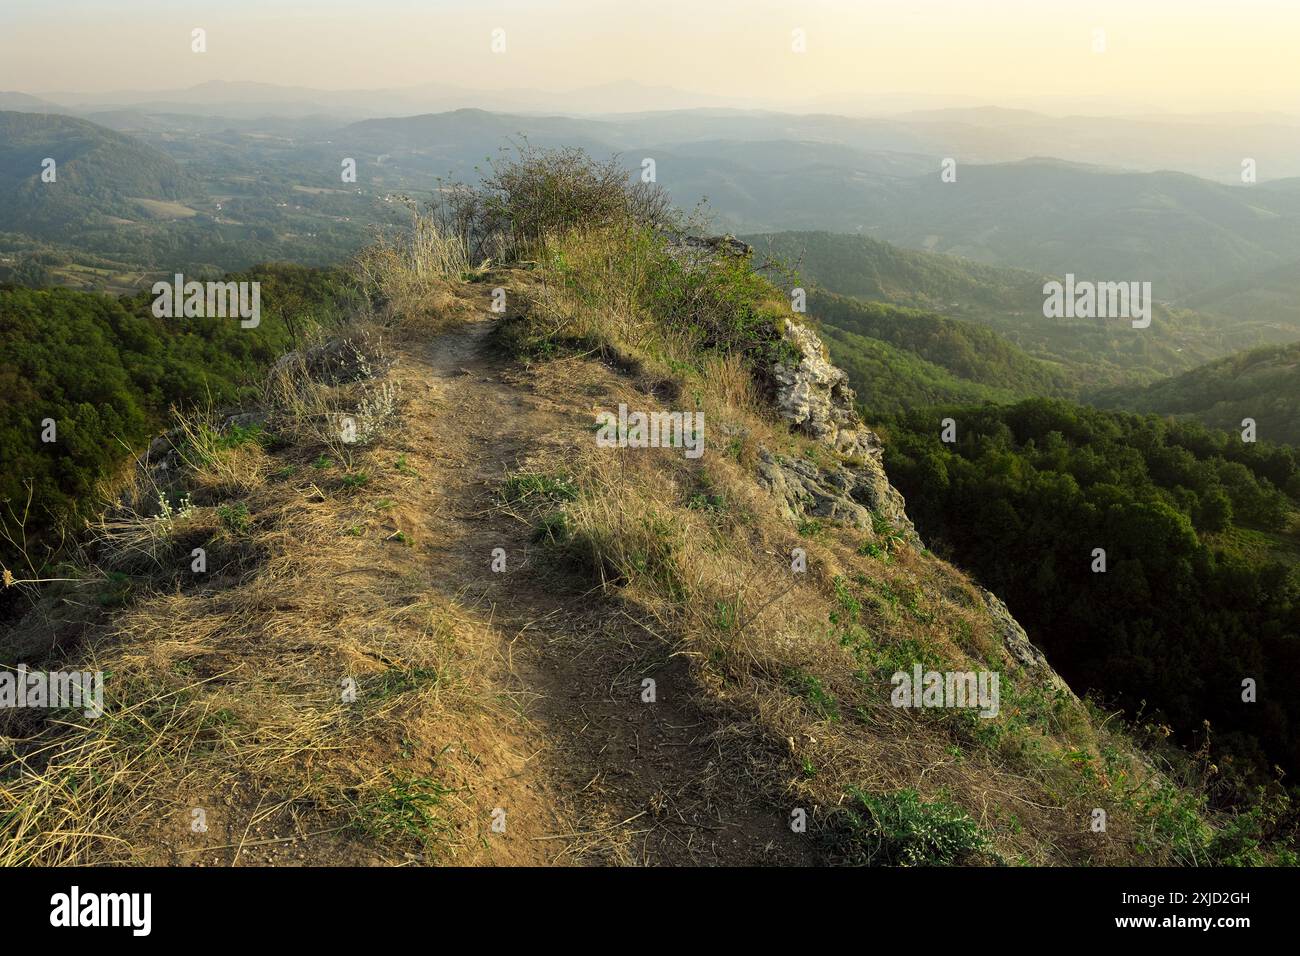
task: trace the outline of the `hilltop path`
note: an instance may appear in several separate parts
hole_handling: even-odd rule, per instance
[[[481,319],[400,354],[392,373],[404,400],[402,429],[407,458],[422,479],[405,515],[422,514],[414,540],[431,542],[423,565],[424,585],[443,600],[459,602],[489,625],[497,641],[503,690],[521,715],[515,751],[531,755],[521,766],[486,768],[483,784],[506,814],[506,835],[490,834],[484,860],[514,863],[560,862],[742,864],[806,862],[803,848],[783,825],[788,809],[761,807],[721,770],[718,744],[710,739],[717,725],[692,705],[687,662],[595,588],[561,593],[539,575],[549,558],[531,539],[531,528],[502,505],[502,481],[537,455],[553,461],[570,442],[590,436],[589,420],[538,392],[491,353],[488,336],[493,324],[484,302]],[[644,677],[657,681],[656,703],[641,702]],[[491,567],[494,548],[505,549],[506,572],[494,573]]]

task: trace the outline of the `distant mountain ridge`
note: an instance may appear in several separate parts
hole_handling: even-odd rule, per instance
[[[14,91],[0,91],[0,111],[35,112],[64,112],[66,108],[49,101],[23,93]]]
[[[620,117],[599,120],[557,116],[498,116],[476,110],[416,117],[373,120],[341,129],[332,139],[370,152],[404,150],[396,159],[424,172],[455,159],[479,161],[492,135],[527,137],[531,142],[579,145],[595,153],[622,153],[630,169],[639,170],[643,158],[654,159],[657,179],[685,209],[706,196],[720,227],[739,234],[808,228],[863,235],[914,248],[1059,276],[1069,272],[1094,279],[1151,281],[1156,298],[1167,302],[1289,262],[1300,245],[1300,180],[1278,180],[1253,186],[1227,185],[1176,172],[1132,172],[1041,155],[1006,163],[982,164],[958,157],[955,182],[941,181],[939,157],[916,140],[893,132],[877,137],[836,117],[799,117],[785,125],[773,146],[774,116],[682,117],[676,126],[662,118]]]
[[[1147,368],[1152,380],[1250,346],[1284,343],[1300,331],[1300,297],[1289,295],[1287,270],[1300,246],[1300,179],[1230,186],[1179,173],[1135,173],[1048,157],[989,166],[958,159],[955,182],[941,181],[934,144],[891,122],[704,109],[592,117],[510,114],[465,110],[338,124],[326,117],[240,121],[126,110],[103,113],[104,121],[131,134],[132,140],[84,120],[34,113],[5,114],[29,150],[16,152],[11,129],[0,152],[0,176],[21,174],[30,181],[13,198],[0,201],[0,230],[34,235],[73,251],[87,246],[82,224],[117,225],[161,218],[172,234],[149,241],[150,264],[208,262],[221,239],[220,266],[234,269],[269,258],[333,262],[360,246],[368,227],[393,221],[392,195],[431,196],[441,178],[475,180],[487,161],[513,142],[584,148],[595,156],[620,155],[630,174],[640,175],[647,161],[678,207],[688,210],[704,199],[719,231],[825,230],[958,257],[966,265],[924,268],[899,252],[857,256],[890,259],[881,275],[897,275],[890,289],[847,289],[848,271],[821,279],[826,289],[986,322],[1037,358],[1101,363],[1090,385],[1117,384],[1114,369]],[[1098,281],[1149,281],[1161,315],[1173,316],[1176,338],[1127,336],[1094,325],[1046,326],[1034,320],[1041,308],[1039,275],[1066,275]],[[33,190],[34,162],[48,155],[72,163],[68,190]],[[133,266],[140,243],[98,233],[93,251]],[[339,181],[343,158],[357,161],[357,187]],[[1276,277],[1277,292],[1265,293],[1250,284],[1258,274]],[[177,209],[167,204],[201,194],[213,201]],[[1015,266],[1021,274],[971,273],[977,262],[989,269]],[[86,163],[94,142],[111,145]],[[1220,297],[1211,309],[1197,302],[1202,295]]]
[[[947,103],[968,102],[965,107],[917,108],[945,98],[906,96],[820,97],[802,102],[764,103],[750,97],[719,96],[628,80],[558,91],[527,89],[473,89],[456,82],[432,82],[397,88],[330,90],[252,82],[211,81],[180,89],[111,91],[102,93],[55,92],[36,94],[37,99],[60,105],[54,110],[89,115],[99,110],[131,108],[244,118],[275,116],[287,119],[323,114],[354,119],[436,113],[468,107],[510,113],[630,119],[708,110],[717,124],[708,135],[725,138],[768,139],[775,130],[783,137],[843,143],[860,149],[910,152],[980,164],[1009,162],[1042,155],[1066,155],[1080,162],[1146,171],[1176,169],[1219,182],[1238,182],[1241,157],[1255,158],[1261,181],[1300,175],[1300,116],[1272,113],[1182,115],[1153,112],[1142,116],[1052,115],[1033,110],[980,105],[962,97],[947,97]]]

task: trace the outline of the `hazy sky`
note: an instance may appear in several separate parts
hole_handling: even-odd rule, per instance
[[[893,93],[955,94],[996,103],[1024,103],[1027,97],[1112,100],[1167,110],[1300,111],[1300,0],[722,0],[0,0],[0,88],[28,92],[172,89],[214,79],[235,79],[326,88],[373,88],[439,82],[474,88],[562,89],[626,80],[783,106],[833,96]],[[194,26],[208,30],[208,52],[198,56],[189,49]],[[491,30],[505,29],[506,53],[491,52]],[[794,29],[806,31],[807,53],[791,51]],[[1094,30],[1105,30],[1106,53],[1093,53]]]

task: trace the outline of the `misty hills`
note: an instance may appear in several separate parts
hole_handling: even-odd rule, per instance
[[[67,237],[68,232],[102,220],[135,218],[141,215],[140,201],[170,201],[194,194],[202,187],[172,159],[143,142],[89,122],[55,114],[9,112],[0,112],[0,196],[0,231],[17,231],[44,237]],[[42,165],[46,158],[56,159],[54,182],[42,182]]]
[[[252,82],[211,81],[182,89],[155,91],[66,92],[42,94],[31,108],[75,113],[95,120],[98,112],[121,109],[227,118],[232,120],[332,118],[335,125],[349,120],[440,113],[468,107],[502,113],[597,118],[603,121],[640,124],[650,138],[665,142],[697,138],[720,138],[753,141],[794,139],[838,143],[859,149],[917,153],[933,159],[950,156],[963,163],[987,164],[1016,161],[1036,156],[1058,156],[1078,162],[1146,171],[1179,170],[1216,181],[1237,182],[1242,158],[1254,158],[1262,180],[1300,176],[1300,117],[1283,114],[1156,114],[1141,116],[1049,115],[1031,110],[978,106],[917,110],[924,98],[901,96],[834,97],[781,105],[695,93],[668,86],[623,81],[563,91],[528,89],[482,90],[449,83],[427,83],[396,89],[326,90]],[[0,108],[28,109],[0,100]]]
[[[1300,327],[1300,299],[1288,292],[1300,236],[1300,178],[1231,186],[1176,172],[1129,172],[1045,158],[987,165],[958,161],[956,182],[943,183],[934,141],[916,137],[909,125],[976,124],[990,132],[1034,119],[1018,111],[962,111],[911,115],[906,122],[704,109],[592,117],[503,114],[474,109],[336,124],[321,116],[250,121],[122,108],[102,115],[117,131],[82,120],[12,112],[0,157],[0,176],[33,177],[32,155],[72,154],[71,184],[87,176],[84,194],[66,190],[67,205],[52,216],[34,214],[32,203],[50,199],[41,193],[0,200],[0,230],[33,234],[76,252],[78,223],[140,220],[140,198],[166,204],[183,195],[204,195],[193,221],[172,221],[168,240],[149,244],[149,260],[133,259],[133,244],[104,240],[96,247],[125,263],[160,268],[185,265],[176,250],[218,250],[222,268],[239,268],[270,257],[322,262],[359,247],[369,226],[392,221],[392,193],[429,196],[441,177],[470,179],[510,141],[581,147],[596,156],[619,154],[631,173],[653,158],[657,180],[684,210],[706,197],[717,228],[737,233],[826,229],[962,258],[961,268],[889,252],[890,290],[865,288],[865,272],[837,267],[833,281],[811,257],[806,270],[829,290],[987,321],[1037,358],[1059,357],[1072,344],[1032,320],[1041,308],[1041,274],[1112,280],[1148,280],[1166,310],[1211,311],[1220,321],[1185,323],[1190,331],[1157,362],[1144,355],[1160,342],[1113,342],[1112,330],[1084,334],[1071,360],[1128,351],[1116,367],[1147,367],[1155,374],[1178,372],[1241,348],[1288,341]],[[342,158],[356,158],[359,178],[354,189],[339,181]],[[976,265],[1028,269],[1016,278],[972,271]],[[1267,274],[1276,291],[1254,287],[1258,274]],[[101,156],[92,177],[84,157]],[[269,103],[275,87],[252,99]]]
[[[924,154],[865,149],[850,136],[834,142],[797,138],[820,118],[794,124],[777,140],[747,140],[757,118],[742,120],[743,135],[725,140],[718,133],[731,125],[719,118],[693,116],[674,142],[654,141],[648,135],[668,131],[627,117],[616,122],[557,117],[510,117],[465,110],[431,116],[366,121],[346,127],[331,137],[339,145],[389,154],[387,162],[422,170],[479,158],[511,134],[542,145],[579,145],[595,154],[621,152],[632,169],[646,157],[655,159],[657,179],[685,209],[707,196],[720,224],[733,232],[805,229],[858,232],[903,245],[1051,273],[1151,280],[1157,298],[1165,301],[1291,261],[1300,242],[1300,178],[1250,186],[1229,186],[1174,172],[1134,173],[1044,158],[995,165],[957,164],[957,181],[945,184]],[[708,126],[711,138],[690,138]]]
[[[1226,183],[1238,183],[1243,158],[1253,158],[1261,170],[1261,180],[1300,176],[1300,163],[1295,162],[1300,141],[1300,118],[1280,114],[1198,115],[1187,116],[1163,114],[1128,117],[1092,116],[1050,116],[1027,110],[979,108],[915,111],[892,117],[897,122],[929,133],[934,142],[949,145],[948,155],[979,163],[994,163],[1040,156],[1059,156],[1081,163],[1152,172],[1175,170]]]
[[[466,107],[504,112],[592,114],[660,109],[692,109],[741,105],[721,97],[687,92],[667,85],[649,85],[631,81],[604,83],[559,92],[534,89],[476,89],[446,82],[428,82],[400,88],[329,90],[247,81],[212,80],[181,89],[145,91],[120,90],[97,93],[58,92],[46,97],[72,109],[87,111],[128,108],[188,113],[242,119],[265,117],[300,118],[319,115],[356,119],[443,112]]]
[[[66,112],[66,108],[61,107],[51,102],[24,93],[12,91],[0,91],[0,110],[24,112]]]
[[[1151,280],[1156,300],[1169,301],[1291,261],[1300,239],[1300,179],[1248,187],[1228,187],[1179,173],[1126,173],[1044,159],[992,166],[958,166],[956,183],[942,183],[938,174],[871,182],[849,180],[840,172],[840,186],[810,197],[805,190],[799,207],[785,209],[791,227],[815,220],[835,232],[863,232],[889,242],[999,265],[1012,265],[1058,276],[1071,272],[1081,277]]]
[[[1240,350],[1300,339],[1300,310],[1259,320],[1247,313],[1205,314],[1178,306],[1156,304],[1151,328],[1139,331],[1112,320],[1076,319],[1046,319],[1042,313],[1044,276],[1024,270],[992,266],[962,258],[907,249],[867,237],[819,232],[785,232],[744,237],[764,256],[798,267],[802,282],[828,292],[907,307],[963,323],[987,327],[1033,359],[1056,369],[1076,395],[1101,387],[1150,381],[1182,372]]]
[[[970,317],[1041,309],[1044,275],[1026,270],[989,265],[968,259],[905,248],[867,236],[838,234],[825,231],[787,231],[741,236],[755,247],[760,257],[770,256],[799,267],[800,273],[814,283],[844,295],[888,302],[924,310]]]
[[[1256,322],[1271,323],[1287,329],[1293,329],[1296,323],[1297,305],[1300,301],[1300,260],[1293,260],[1259,273],[1255,273],[1188,296],[1182,301],[1186,306],[1204,312],[1238,319],[1249,317]]]
[[[890,241],[1000,264],[1014,263],[1045,272],[1152,281],[1157,299],[1169,301],[1193,291],[1287,262],[1300,242],[1300,180],[1284,180],[1250,187],[1221,185],[1180,173],[1127,173],[1052,160],[1028,160],[1012,164],[958,167],[957,182],[941,184],[937,176],[908,180],[875,206],[877,233]]]
[[[1256,283],[1246,280],[1206,293],[1196,300],[1224,311],[1199,313],[1180,308],[1158,307],[1152,327],[1141,333],[1088,320],[1044,319],[1041,309],[1043,276],[904,248],[864,237],[817,232],[785,232],[743,237],[756,247],[756,259],[797,266],[800,279],[811,287],[807,302],[836,363],[848,371],[865,414],[876,421],[917,407],[1013,402],[1028,396],[1069,396],[1103,408],[1191,419],[1209,427],[1237,431],[1244,417],[1255,418],[1263,440],[1300,445],[1300,324],[1283,309],[1267,310],[1270,296],[1280,304],[1291,287],[1300,299],[1300,272],[1292,266],[1271,270]]]
[[[684,209],[707,197],[720,226],[737,233],[806,228],[865,234],[899,244],[1002,265],[1011,264],[1057,275],[1066,273],[1152,281],[1156,298],[1166,301],[1289,262],[1300,243],[1300,178],[1250,186],[1229,186],[1174,172],[1134,173],[1044,158],[994,165],[958,164],[957,182],[941,182],[938,165],[923,154],[864,149],[850,136],[834,142],[799,138],[822,117],[791,125],[783,139],[752,140],[758,117],[743,118],[737,138],[720,138],[718,132],[738,124],[691,113],[674,141],[655,141],[649,136],[668,133],[659,119],[604,121],[558,117],[503,116],[466,110],[439,115],[367,121],[349,126],[330,137],[340,146],[386,154],[385,163],[424,172],[461,170],[513,135],[541,145],[578,145],[596,154],[620,152],[633,170],[647,157],[655,160],[657,178]]]

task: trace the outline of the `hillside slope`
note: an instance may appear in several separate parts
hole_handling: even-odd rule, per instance
[[[57,114],[0,112],[0,192],[6,199],[0,206],[0,231],[22,232],[36,237],[65,238],[74,228],[102,225],[114,219],[132,220],[161,216],[164,206],[198,192],[198,185],[177,162],[142,142],[87,121]],[[56,161],[54,182],[42,181],[43,164],[48,158]]]
[[[1163,303],[1157,291],[1151,328],[1138,332],[1121,323],[1091,319],[1048,319],[1043,316],[1043,285],[1048,278],[1030,271],[1004,268],[954,256],[903,248],[861,235],[841,235],[825,232],[781,232],[749,237],[761,254],[795,266],[806,285],[840,295],[920,309],[944,317],[959,331],[966,322],[986,326],[1041,363],[1056,367],[1045,371],[1081,390],[1146,382],[1185,371],[1243,349],[1292,341],[1300,330],[1281,305],[1284,279],[1276,275],[1278,305],[1271,313],[1250,308],[1207,314]],[[1046,388],[1038,394],[1057,394],[1054,388]],[[829,324],[837,324],[833,314],[826,315]]]
[[[853,412],[853,396],[810,329],[786,319],[782,295],[756,280],[744,259],[715,259],[614,235],[574,235],[550,249],[538,266],[422,283],[417,296],[395,294],[342,341],[289,356],[271,373],[266,400],[237,419],[188,424],[142,462],[135,496],[104,517],[84,563],[45,585],[27,618],[0,638],[4,662],[108,671],[104,719],[47,719],[10,711],[0,727],[11,748],[0,769],[0,859],[6,862],[257,863],[1036,863],[1197,862],[1224,858],[1233,823],[1218,819],[1060,682],[999,601],[923,548],[882,471],[879,443]],[[623,406],[648,411],[702,411],[704,455],[692,459],[679,448],[599,448],[593,418]],[[999,674],[998,713],[891,706],[891,676],[918,668]],[[350,418],[357,441],[341,441],[337,423]],[[708,339],[683,338],[686,301],[691,325]],[[1105,833],[1091,827],[1098,807],[1110,814]],[[490,311],[501,289],[509,310]]]
[[[1237,432],[1247,417],[1256,420],[1258,438],[1300,446],[1300,343],[1288,346],[1266,347],[1236,354],[1142,388],[1116,389],[1100,393],[1093,401],[1098,406],[1192,418],[1208,426]]]
[[[762,253],[799,265],[801,273],[818,286],[843,295],[896,304],[957,317],[982,318],[1017,312],[1041,313],[1043,274],[992,265],[947,255],[903,247],[867,236],[815,231],[786,231],[742,237]]]
[[[1254,274],[1204,291],[1188,297],[1179,304],[1201,312],[1229,317],[1239,321],[1246,319],[1259,323],[1269,323],[1277,327],[1278,334],[1288,339],[1300,336],[1300,261],[1292,261],[1260,273]]]
[[[897,202],[875,216],[881,237],[902,245],[1061,275],[1067,272],[1116,280],[1139,279],[1152,282],[1156,299],[1166,301],[1290,261],[1300,232],[1300,191],[1295,180],[1279,180],[1252,187],[1222,185],[1174,172],[1131,173],[1049,159],[1034,159],[1016,163],[964,166],[955,183],[941,184],[935,176],[908,181]]]
[[[923,361],[937,365],[955,378],[990,391],[998,390],[1016,395],[1062,394],[1069,390],[1069,377],[1055,365],[1036,360],[987,327],[921,311],[815,291],[808,298],[810,309],[837,340],[846,334],[887,343]],[[906,388],[894,393],[892,400],[884,395],[873,377],[858,375],[852,378],[863,402],[876,414],[885,414],[890,403],[912,408],[925,402],[909,394]],[[847,361],[857,358],[851,350],[842,350]]]

